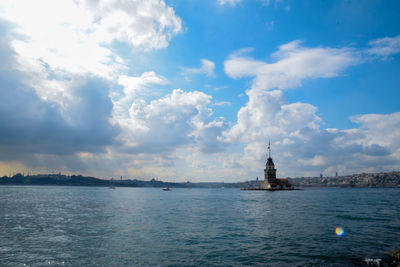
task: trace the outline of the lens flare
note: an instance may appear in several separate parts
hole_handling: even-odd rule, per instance
[[[344,234],[344,229],[341,227],[336,227],[335,232],[335,234],[339,236],[343,236]]]

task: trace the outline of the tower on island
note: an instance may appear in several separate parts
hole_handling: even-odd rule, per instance
[[[268,156],[266,164],[264,171],[265,178],[263,182],[262,180],[261,187],[263,189],[274,189],[279,190],[292,189],[292,185],[289,183],[287,179],[277,179],[276,176],[276,169],[273,161],[271,155],[271,146],[269,141],[268,146]]]

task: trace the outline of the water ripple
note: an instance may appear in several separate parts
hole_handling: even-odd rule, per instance
[[[292,192],[255,192],[230,189],[173,189],[170,193],[157,189],[135,188],[120,188],[114,189],[89,187],[55,187],[1,186],[0,191],[0,266],[126,266],[141,265],[173,266],[180,265],[235,266],[240,265],[263,266],[316,266],[349,266],[365,264],[365,259],[398,248],[400,237],[400,206],[399,189],[314,189]],[[333,230],[338,226],[345,228],[345,235],[338,237]]]

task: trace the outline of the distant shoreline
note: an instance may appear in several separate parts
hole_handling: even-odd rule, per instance
[[[70,186],[97,186],[136,187],[150,187],[161,188],[165,187],[176,188],[257,188],[261,185],[261,180],[255,180],[243,182],[230,183],[220,182],[166,182],[154,179],[149,181],[125,179],[126,180],[107,180],[79,175],[68,176],[61,174],[49,174],[29,175],[17,174],[11,177],[4,176],[0,178],[0,185],[25,185]],[[324,177],[314,177],[286,178],[297,188],[400,188],[400,171],[395,172],[375,173],[369,173],[355,174],[346,176]]]

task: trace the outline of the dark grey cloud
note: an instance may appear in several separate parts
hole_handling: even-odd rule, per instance
[[[26,161],[38,154],[46,154],[69,155],[79,152],[103,152],[106,146],[115,143],[115,137],[119,132],[119,128],[110,123],[112,108],[112,103],[108,96],[108,85],[106,81],[93,77],[72,77],[71,88],[68,88],[76,101],[68,104],[68,110],[61,111],[60,104],[45,101],[37,95],[33,87],[26,84],[27,74],[12,67],[16,64],[16,56],[10,45],[11,25],[0,21],[0,33],[6,37],[0,39],[0,160],[4,161],[15,160],[22,160]]]
[[[390,155],[391,153],[388,149],[384,147],[377,144],[372,144],[372,145],[364,147],[364,150],[366,155],[375,156],[383,156]]]

